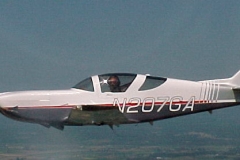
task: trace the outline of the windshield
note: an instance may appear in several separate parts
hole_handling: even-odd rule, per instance
[[[109,74],[99,75],[99,80],[102,92],[125,92],[131,84],[135,78],[136,76],[136,74],[126,74],[122,73],[124,74]]]
[[[92,79],[91,77],[89,78],[88,78],[80,82],[73,87],[74,88],[84,90],[93,92],[94,90]]]

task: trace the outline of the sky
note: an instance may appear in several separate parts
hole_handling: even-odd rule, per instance
[[[239,30],[240,20],[240,1],[225,1],[221,0],[215,1],[173,1],[169,0],[155,1],[87,1],[49,1],[25,0],[21,1],[2,0],[0,4],[0,19],[1,23],[0,32],[0,74],[1,80],[0,87],[2,91],[24,90],[31,89],[48,89],[69,88],[81,80],[92,75],[103,73],[116,72],[148,73],[153,75],[194,80],[211,79],[231,76],[240,69],[239,60],[239,53],[240,45],[238,44],[240,36]]]
[[[0,0],[0,88],[1,92],[21,90],[54,89],[68,89],[83,79],[93,75],[112,72],[124,72],[148,74],[159,76],[192,80],[198,80],[224,78],[230,77],[240,69],[240,0],[180,0],[151,0],[147,1],[143,0],[101,1],[80,1],[74,0],[70,1],[24,0]],[[2,123],[10,124],[14,123],[19,128],[23,123],[7,120],[1,115]],[[233,108],[226,111],[229,114],[234,114],[237,110]],[[225,112],[218,111],[220,115]]]

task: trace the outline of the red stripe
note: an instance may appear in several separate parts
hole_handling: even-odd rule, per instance
[[[18,109],[32,109],[30,108],[34,109],[38,108],[40,109],[59,108],[74,108],[79,105],[63,105],[61,106],[36,106],[22,107],[18,107]],[[88,105],[92,106],[107,107],[114,107],[113,104],[89,104],[87,105],[82,105],[84,106],[88,106]],[[177,101],[179,102],[166,102],[165,105],[170,105],[170,103],[172,103],[172,105],[180,104],[183,105],[188,103],[190,101]],[[202,100],[197,100],[193,102],[195,103],[193,104],[200,104],[209,103],[209,102]],[[125,106],[131,106],[136,105],[139,103],[126,103]],[[161,105],[165,102],[155,102],[154,105]],[[150,106],[153,104],[148,102],[144,104],[146,105],[144,106]],[[3,108],[10,109],[15,108],[13,107],[5,107]],[[140,103],[139,106],[142,106],[143,104],[144,103]],[[121,107],[124,103],[120,103]]]

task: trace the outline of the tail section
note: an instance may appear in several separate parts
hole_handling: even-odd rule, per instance
[[[230,81],[230,83],[233,87],[233,89],[240,89],[240,69],[234,76],[229,79]]]
[[[231,88],[233,90],[234,98],[237,101],[235,102],[240,102],[240,69],[236,74],[229,78],[224,79],[220,79],[210,80],[210,82],[215,82],[213,83],[218,84],[222,86],[226,86]]]
[[[200,81],[203,82],[214,82],[216,84],[225,85],[223,86],[228,86],[235,90],[240,90],[240,69],[235,75],[229,78],[223,79],[216,79],[212,80]]]

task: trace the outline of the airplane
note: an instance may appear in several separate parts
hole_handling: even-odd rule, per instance
[[[0,93],[0,112],[7,117],[20,121],[39,124],[48,127],[54,127],[63,131],[64,126],[107,125],[111,127],[126,124],[148,122],[153,125],[153,121],[207,111],[211,113],[212,110],[239,105],[240,103],[240,69],[232,78],[198,81],[184,80],[153,76],[149,75],[128,73],[113,73],[97,75],[87,78],[74,86],[70,89],[64,90],[47,90],[21,91]]]

